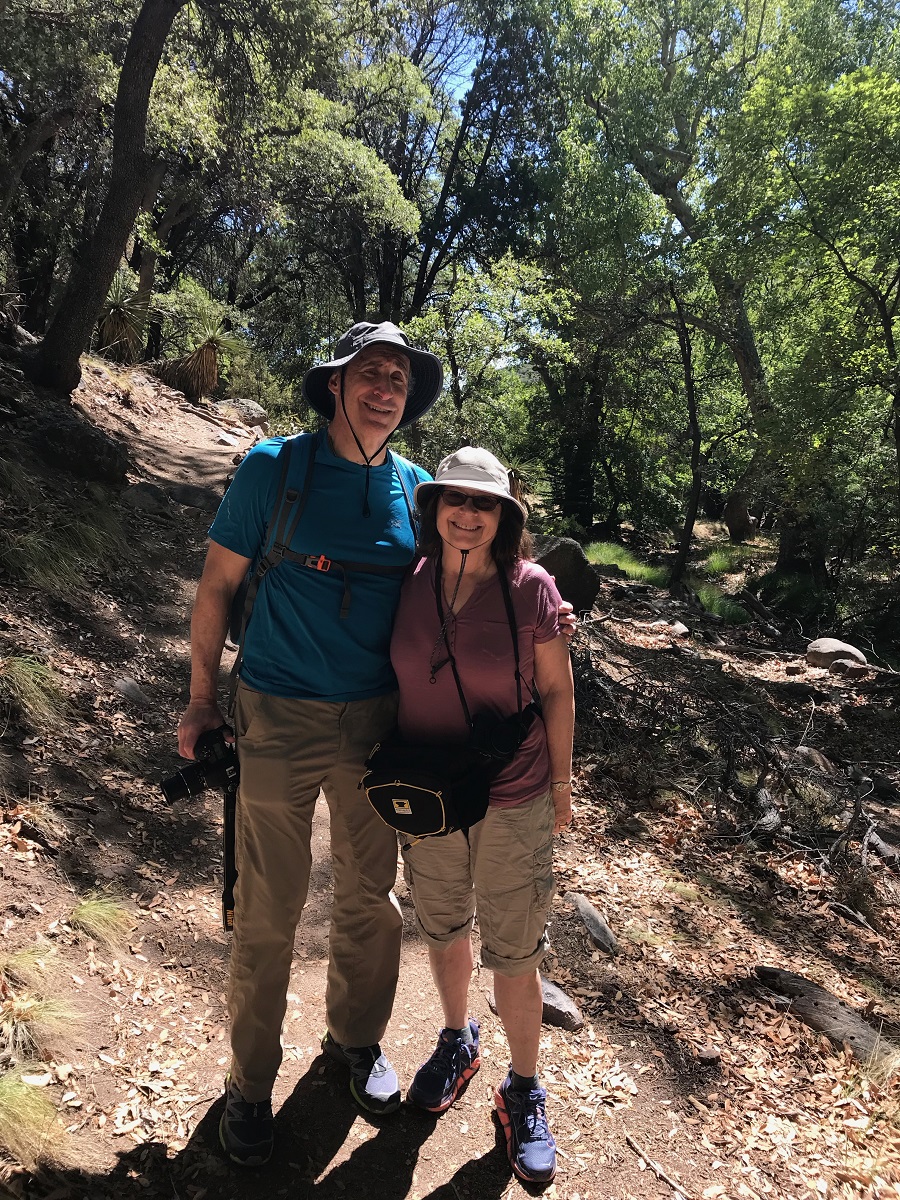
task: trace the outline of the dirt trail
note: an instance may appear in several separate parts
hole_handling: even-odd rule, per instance
[[[225,1162],[215,1138],[228,1053],[224,1008],[228,945],[219,917],[220,799],[209,794],[171,810],[160,800],[158,781],[178,766],[173,739],[188,680],[188,619],[213,503],[236,454],[217,429],[150,382],[125,385],[95,370],[75,398],[82,413],[128,443],[140,478],[170,489],[199,484],[207,494],[162,516],[122,508],[134,563],[112,580],[98,581],[89,598],[48,602],[30,589],[13,590],[0,610],[0,636],[50,660],[72,685],[72,709],[65,726],[31,735],[11,727],[1,735],[0,788],[8,801],[37,796],[65,821],[65,832],[41,837],[13,813],[0,827],[0,915],[7,947],[41,944],[55,964],[54,987],[85,1015],[79,1034],[54,1048],[45,1083],[71,1136],[71,1164],[38,1177],[0,1172],[0,1189],[30,1200],[159,1197],[192,1200],[371,1197],[375,1200],[493,1200],[525,1191],[511,1173],[491,1117],[491,1092],[509,1062],[502,1028],[489,1008],[490,973],[475,971],[470,1012],[482,1025],[483,1066],[461,1099],[439,1120],[407,1107],[386,1119],[369,1119],[352,1103],[343,1070],[320,1053],[331,878],[326,805],[320,800],[313,831],[313,869],[309,900],[299,929],[284,1033],[285,1059],[275,1092],[277,1142],[274,1160],[261,1171],[243,1172]],[[547,1195],[564,1200],[630,1200],[676,1196],[673,1180],[691,1197],[805,1197],[816,1184],[818,1156],[846,1135],[852,1145],[870,1135],[840,1123],[860,1113],[835,1109],[831,1089],[847,1068],[817,1037],[761,1000],[745,983],[755,961],[791,966],[793,954],[823,955],[816,969],[830,979],[826,953],[845,970],[870,964],[870,1002],[897,1016],[891,976],[896,949],[875,934],[826,919],[815,873],[791,864],[755,877],[729,855],[710,855],[696,810],[681,800],[633,822],[603,800],[602,769],[584,762],[576,825],[556,842],[558,881],[546,973],[579,999],[587,1020],[579,1034],[544,1027],[541,1054],[550,1118],[560,1146],[560,1171]],[[397,1005],[384,1045],[405,1086],[433,1046],[441,1015],[401,874],[397,877],[405,936]],[[85,941],[67,920],[74,898],[100,882],[129,898],[137,925],[116,954]],[[623,945],[614,961],[593,949],[563,896],[578,889],[604,908]],[[124,674],[134,678],[149,702],[135,705],[116,690]],[[636,650],[646,660],[662,637],[648,626]],[[9,430],[0,457],[21,452]],[[893,1196],[888,1185],[852,1195]],[[658,1163],[665,1179],[645,1164],[640,1152]],[[25,454],[25,467],[37,475],[42,467]],[[888,1171],[881,1147],[873,1170]]]

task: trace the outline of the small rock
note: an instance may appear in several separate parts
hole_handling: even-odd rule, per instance
[[[621,567],[614,563],[595,563],[591,565],[594,573],[599,576],[615,578],[627,578],[627,574]]]
[[[223,431],[218,434],[217,443],[236,447],[240,445],[240,443],[238,439],[230,434]]]
[[[618,954],[618,945],[615,937],[603,917],[591,902],[585,897],[577,893],[568,892],[564,898],[572,903],[585,926],[592,940],[597,947],[611,955]]]
[[[814,640],[808,646],[806,652],[806,660],[809,665],[816,667],[830,667],[833,662],[840,659],[848,659],[866,665],[867,660],[864,654],[854,646],[836,639],[824,637]]]
[[[143,691],[134,679],[128,675],[115,680],[114,685],[115,690],[121,695],[142,707],[148,708],[152,706],[152,701]]]
[[[785,673],[790,676],[795,676],[803,674],[806,668],[804,663],[788,663],[785,667]]]
[[[576,1003],[558,986],[541,976],[541,984],[543,1004],[542,1023],[575,1032],[583,1028],[584,1018]]]
[[[721,1053],[713,1044],[708,1044],[696,1050],[696,1058],[702,1063],[710,1065],[717,1063],[721,1061]]]
[[[675,621],[670,624],[670,629],[673,635],[679,637],[688,637],[691,635],[691,631],[686,625],[679,621]]]

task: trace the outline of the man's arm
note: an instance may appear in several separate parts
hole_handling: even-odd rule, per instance
[[[214,541],[210,541],[203,572],[197,590],[191,621],[191,671],[190,702],[179,724],[178,735],[179,753],[186,758],[194,758],[194,747],[198,737],[205,731],[220,727],[225,721],[218,704],[218,675],[221,656],[226,636],[232,599],[250,567],[252,560],[227,549]]]
[[[558,832],[572,821],[571,790],[574,717],[574,693],[572,672],[567,642],[565,636],[559,636],[548,642],[534,644],[535,681],[541,700],[549,753],[551,772],[552,790],[555,813],[554,833]]]

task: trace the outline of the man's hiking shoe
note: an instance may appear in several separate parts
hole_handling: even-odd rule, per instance
[[[501,1126],[506,1138],[508,1154],[512,1167],[518,1177],[526,1182],[549,1183],[556,1174],[556,1145],[546,1120],[546,1090],[539,1086],[527,1091],[514,1090],[511,1086],[511,1072],[495,1091],[494,1099]]]
[[[225,1110],[219,1123],[219,1137],[222,1147],[231,1161],[241,1166],[254,1167],[264,1165],[271,1158],[274,1142],[274,1123],[270,1098],[263,1101],[252,1103],[245,1100],[228,1075],[225,1082]]]
[[[400,1107],[401,1099],[396,1072],[382,1052],[380,1046],[356,1047],[343,1046],[337,1043],[327,1031],[321,1042],[324,1052],[337,1061],[348,1067],[350,1071],[350,1092],[363,1109],[375,1114],[391,1113]]]
[[[455,1030],[444,1028],[440,1033],[436,1049],[429,1059],[419,1068],[407,1093],[408,1101],[433,1113],[442,1113],[452,1104],[465,1084],[473,1077],[480,1067],[479,1046],[479,1024],[470,1018],[469,1025],[474,1041],[470,1044],[465,1043]]]

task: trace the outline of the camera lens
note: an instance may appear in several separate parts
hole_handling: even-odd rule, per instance
[[[184,800],[203,791],[206,786],[205,772],[198,764],[192,764],[175,773],[175,774],[161,784],[161,789],[167,801],[172,803]]]

